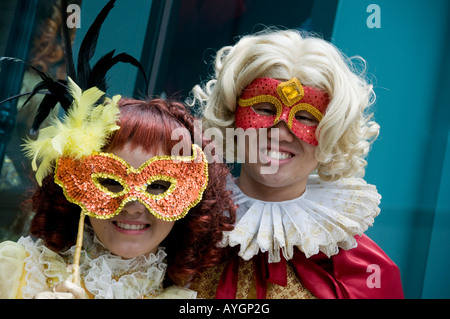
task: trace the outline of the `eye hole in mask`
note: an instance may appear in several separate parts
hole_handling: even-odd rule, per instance
[[[314,126],[319,124],[319,120],[313,115],[307,111],[305,110],[299,110],[301,111],[297,111],[295,115],[295,119],[301,123],[302,123],[309,126]]]
[[[150,185],[147,186],[146,192],[155,195],[164,194],[170,187],[172,184],[171,182],[163,180],[155,180],[157,181],[153,181]]]
[[[93,183],[102,191],[109,194],[113,197],[120,196],[126,193],[129,188],[125,181],[122,180],[116,176],[112,177],[101,177],[93,175],[92,178]],[[148,194],[157,195],[163,194],[169,189],[172,184],[172,182],[164,180],[155,180],[148,184],[147,188],[145,190]]]
[[[98,187],[103,191],[108,191],[115,194],[119,194],[123,192],[125,188],[122,183],[112,178],[97,178],[97,183],[102,187]],[[172,183],[168,181],[160,180],[155,180],[151,184],[147,186],[146,192],[150,194],[157,195],[165,193],[168,190]],[[94,182],[95,184],[95,179]]]
[[[280,121],[284,121],[295,136],[307,143],[317,146],[318,144],[316,133],[316,129],[323,117],[330,101],[328,93],[318,88],[307,86],[303,86],[298,79],[294,77],[290,80],[283,82],[277,79],[264,77],[262,78],[257,78],[246,87],[242,92],[238,100],[235,115],[235,127],[244,129],[255,128],[269,128],[275,125]],[[263,108],[258,104],[263,104]]]
[[[277,109],[275,105],[267,102],[262,102],[264,103],[259,103],[252,106],[254,112],[259,115],[271,117],[271,116],[275,117],[277,114]],[[314,126],[319,124],[319,120],[312,114],[305,110],[300,110],[295,113],[294,118],[301,123],[306,124],[304,125]]]
[[[128,192],[129,188],[126,182],[116,176],[106,176],[103,174],[100,176],[93,174],[91,178],[95,186],[103,192],[108,194],[112,197],[117,197],[122,195]]]
[[[196,205],[201,199],[208,182],[208,163],[205,155],[199,146],[192,144],[193,156],[157,156],[153,157],[136,169],[120,158],[110,153],[96,153],[77,159],[67,156],[59,158],[55,171],[55,182],[62,187],[66,198],[71,202],[80,206],[89,217],[104,219],[109,219],[120,213],[124,205],[131,201],[140,201],[150,213],[160,219],[168,221],[174,221],[184,217],[190,209]]]
[[[259,115],[266,116],[276,116],[277,112],[277,110],[274,104],[264,102],[266,103],[259,103],[252,106],[253,111]]]

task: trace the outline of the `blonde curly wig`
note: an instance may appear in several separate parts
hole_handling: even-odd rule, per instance
[[[293,30],[266,30],[257,34],[244,36],[233,46],[225,46],[217,52],[215,60],[215,75],[203,85],[196,85],[192,90],[192,97],[190,104],[199,106],[203,116],[203,129],[214,127],[220,129],[225,137],[225,130],[234,126],[234,114],[239,96],[245,87],[256,78],[265,77],[288,80],[296,76],[303,85],[316,87],[329,93],[330,103],[316,133],[319,143],[315,155],[319,163],[317,169],[319,176],[325,180],[336,180],[342,177],[364,176],[366,163],[365,159],[373,142],[379,134],[379,125],[371,119],[372,115],[367,113],[367,109],[375,102],[375,94],[365,75],[365,61],[359,57],[349,59],[332,44],[312,35]],[[358,72],[356,62],[364,68]]]

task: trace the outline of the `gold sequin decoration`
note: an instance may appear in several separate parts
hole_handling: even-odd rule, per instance
[[[127,183],[121,178],[113,174],[95,173],[94,172],[91,176],[92,181],[96,187],[100,189],[103,192],[114,198],[115,197],[123,196],[124,195],[129,192],[130,189]],[[106,179],[110,179],[114,180],[119,183],[120,183],[123,188],[123,190],[119,192],[113,192],[99,182],[100,177],[101,178]]]
[[[277,87],[277,92],[281,99],[284,104],[288,106],[292,106],[303,98],[305,93],[303,87],[298,79],[294,77],[290,80],[285,82],[280,83]]]
[[[260,96],[256,96],[249,99],[244,99],[240,98],[238,101],[238,104],[243,107],[253,106],[254,105],[260,103],[269,103],[274,104],[277,110],[277,114],[281,115],[282,109],[282,105],[280,101],[275,97],[271,95],[258,95]]]
[[[290,110],[288,121],[288,124],[289,128],[292,128],[294,117],[295,119],[295,114],[299,111],[304,110],[308,112],[314,116],[319,122],[323,119],[323,114],[313,106],[311,104],[305,103],[301,103],[296,105]]]
[[[305,94],[304,89],[298,79],[295,77],[288,81],[280,83],[277,87],[277,93],[282,101],[272,95],[265,94],[256,96],[246,99],[239,98],[238,105],[242,107],[246,107],[255,105],[259,103],[272,103],[276,108],[276,117],[274,121],[274,125],[278,123],[283,111],[283,104],[291,108],[289,113],[288,126],[292,130],[293,120],[297,112],[303,110],[310,112],[319,122],[323,119],[323,114],[317,108],[310,104],[306,103],[302,103],[292,106],[303,98]]]
[[[137,169],[135,169],[121,158],[110,153],[95,153],[80,160],[69,157],[61,157],[58,161],[55,171],[55,182],[62,187],[66,198],[71,202],[79,205],[88,216],[103,219],[108,219],[120,213],[125,205],[132,201],[137,201],[143,204],[157,218],[168,221],[174,221],[184,217],[191,208],[198,204],[202,197],[208,181],[208,164],[205,155],[199,146],[192,144],[193,156],[155,156],[148,160]],[[146,191],[148,185],[157,180],[163,180],[171,183],[170,187],[162,194],[151,194]],[[111,192],[98,182],[98,178],[110,178],[121,184],[125,188],[117,193]]]

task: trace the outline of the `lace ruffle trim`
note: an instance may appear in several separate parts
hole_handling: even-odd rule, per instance
[[[368,184],[362,179],[356,178],[349,178],[334,182],[321,181],[317,175],[310,175],[305,193],[296,199],[279,202],[267,202],[250,198],[243,193],[231,178],[228,183],[234,194],[235,202],[239,207],[237,211],[237,222],[233,231],[225,232],[221,246],[240,246],[239,255],[247,261],[260,251],[269,253],[269,262],[280,262],[280,250],[287,260],[292,259],[294,247],[298,247],[308,257],[323,251],[329,257],[338,253],[339,249],[350,249],[356,247],[357,243],[354,236],[363,234],[373,223],[375,218],[380,212],[379,205],[381,197],[378,193],[375,186]]]
[[[82,251],[80,266],[80,275],[87,291],[97,298],[118,299],[133,298],[145,298],[158,296],[162,290],[162,282],[164,278],[167,266],[164,260],[166,256],[163,248],[159,248],[155,255],[150,253],[149,257],[141,256],[131,259],[124,259],[108,252],[93,234],[92,228],[87,227],[85,231],[84,246],[89,248]],[[24,298],[31,298],[36,294],[61,281],[71,278],[71,265],[75,247],[73,247],[64,253],[58,254],[47,248],[41,239],[35,241],[30,237],[23,237],[17,242],[24,246],[30,256],[25,259],[26,280],[28,284],[23,289]]]

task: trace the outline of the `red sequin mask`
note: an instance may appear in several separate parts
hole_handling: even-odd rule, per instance
[[[189,210],[199,202],[207,185],[208,177],[208,165],[205,155],[197,145],[192,144],[193,156],[154,156],[136,170],[121,158],[110,153],[95,153],[78,160],[71,157],[60,157],[55,170],[55,182],[63,188],[65,196],[69,201],[78,205],[85,211],[86,215],[97,218],[107,219],[117,215],[128,202],[139,201],[154,215],[158,218],[169,221],[177,220],[185,216]],[[153,182],[162,180],[171,184],[163,193],[156,195],[148,192],[148,188]],[[112,180],[121,185],[121,190],[113,191],[104,185],[103,180]]]
[[[294,77],[290,80],[285,82],[270,78],[257,78],[244,89],[238,101],[238,106],[235,113],[235,123],[236,127],[245,129],[252,128],[269,128],[275,125],[280,121],[285,121],[289,128],[297,137],[310,144],[315,145],[319,145],[315,134],[317,125],[307,125],[296,119],[296,113],[303,110],[308,112],[320,122],[329,103],[329,98],[327,93],[315,88],[306,86],[302,86],[298,79]],[[276,114],[269,116],[258,114],[251,107],[259,103],[270,103],[274,105],[276,109]]]

